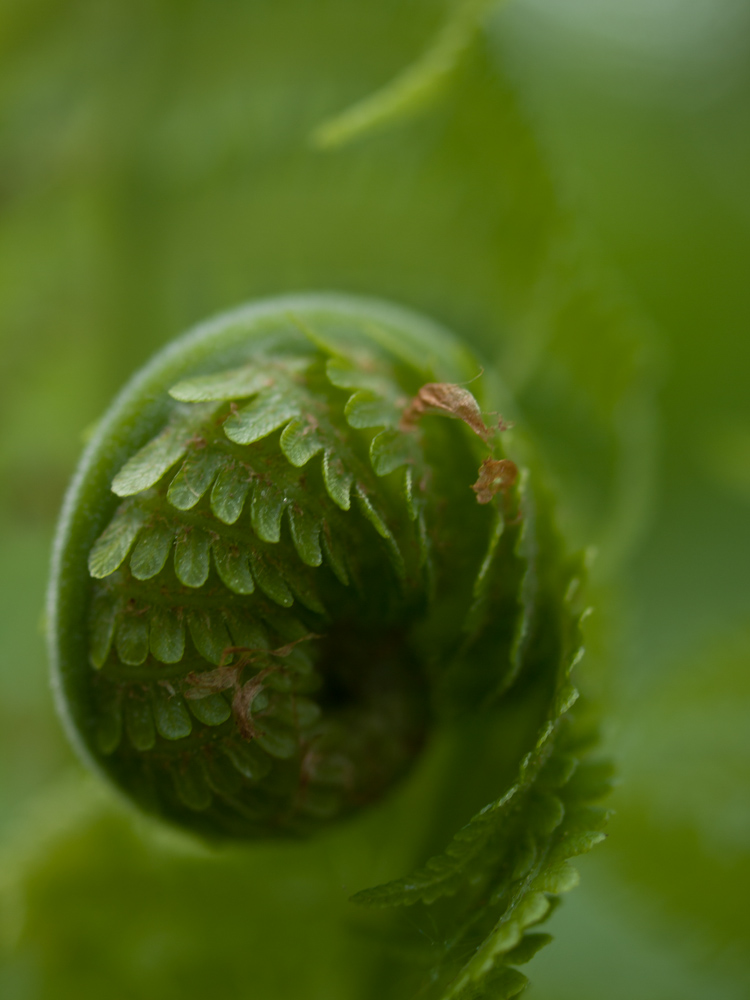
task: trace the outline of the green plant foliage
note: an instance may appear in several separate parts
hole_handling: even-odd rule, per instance
[[[592,763],[570,714],[579,696],[570,673],[581,657],[582,563],[565,555],[534,471],[517,468],[500,447],[504,424],[488,427],[476,397],[454,382],[478,364],[437,326],[384,304],[342,297],[311,296],[270,301],[216,320],[164,354],[124,392],[90,444],[66,508],[58,542],[51,608],[52,654],[61,709],[82,752],[146,811],[214,839],[307,834],[380,798],[422,745],[426,726],[451,731],[467,722],[493,739],[494,754],[473,761],[481,769],[500,764],[516,778],[457,832],[444,849],[412,874],[354,894],[353,902],[379,908],[428,907],[445,943],[420,958],[422,989],[437,997],[514,996],[528,980],[516,970],[549,938],[524,935],[548,916],[552,901],[578,884],[568,859],[598,843],[606,814],[590,805],[606,791],[608,774]],[[516,738],[504,746],[502,712],[518,718]],[[285,446],[307,430],[315,436],[315,447]],[[428,365],[408,363],[423,347]],[[224,473],[217,502],[211,485]],[[247,483],[238,503],[232,487]]]
[[[456,18],[437,3],[359,5],[331,4],[113,5],[110,18],[90,8],[11,6],[7,18],[16,44],[7,70],[27,109],[4,126],[13,197],[36,206],[2,235],[0,260],[39,273],[30,313],[23,283],[6,309],[21,340],[30,316],[51,343],[62,334],[75,336],[89,421],[123,375],[175,329],[239,300],[296,287],[334,287],[403,301],[459,330],[487,362],[485,397],[511,421],[514,458],[533,473],[517,483],[526,516],[516,526],[488,509],[464,597],[455,657],[436,687],[440,718],[433,741],[393,796],[313,843],[210,853],[162,839],[81,790],[66,791],[81,807],[65,829],[53,829],[54,796],[39,806],[49,838],[15,862],[2,894],[17,949],[8,976],[32,997],[115,995],[383,996],[513,996],[526,982],[518,970],[549,938],[534,930],[576,878],[566,861],[600,840],[603,815],[590,805],[607,782],[591,764],[584,723],[574,723],[569,671],[577,657],[581,566],[564,555],[553,532],[546,479],[570,547],[601,542],[600,573],[613,568],[640,528],[650,454],[643,332],[628,303],[593,264],[565,210],[472,4],[461,5]],[[425,594],[441,593],[411,437],[399,430],[403,408],[392,377],[362,371],[331,331],[303,330],[290,318],[293,335],[307,338],[314,377],[343,403],[331,422],[306,383],[311,368],[270,351],[263,365],[236,358],[206,372],[176,371],[156,417],[134,447],[112,447],[81,565],[95,597],[86,647],[86,676],[103,677],[115,661],[132,672],[172,669],[189,655],[219,671],[229,644],[272,652],[303,637],[326,608],[317,577],[345,589],[358,585],[346,523],[366,531],[396,583],[422,573]],[[231,725],[226,691],[173,692],[147,678],[140,698],[102,691],[89,742],[104,769],[124,747],[141,754]],[[279,673],[275,688],[255,695],[267,726],[254,742],[229,741],[221,766],[176,769],[173,793],[185,816],[203,817],[215,798],[272,779],[294,755],[288,679]],[[126,604],[126,585],[157,589],[166,578],[181,602]],[[295,686],[293,715],[303,729],[317,725],[315,692]],[[396,344],[404,366],[431,373],[429,343]],[[466,383],[479,374],[480,364],[458,347],[445,377]],[[226,612],[192,605],[183,595],[214,586],[229,596]],[[435,647],[457,627],[455,606],[436,617]],[[268,464],[267,483],[242,465],[248,450]],[[195,439],[235,404],[205,448]],[[265,611],[259,623],[231,613],[252,603]],[[510,593],[519,597],[513,616],[492,615]],[[367,330],[387,355],[399,337]],[[96,335],[77,329],[110,333],[107,355],[97,354]],[[323,827],[332,809],[323,795],[313,806]],[[328,784],[342,783],[336,760],[328,760]],[[322,487],[312,500],[303,477],[319,477]],[[308,668],[300,645],[294,654],[300,676]],[[64,465],[50,443],[47,468]],[[57,280],[66,287],[64,310],[55,294]]]

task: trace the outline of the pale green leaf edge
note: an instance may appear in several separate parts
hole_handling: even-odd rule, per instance
[[[433,102],[448,83],[474,38],[484,15],[491,7],[504,0],[463,0],[449,18],[425,52],[414,62],[385,85],[319,125],[312,134],[312,143],[321,150],[341,147],[369,132],[419,112]]]

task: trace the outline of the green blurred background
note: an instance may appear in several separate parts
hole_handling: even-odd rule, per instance
[[[253,875],[235,858],[222,861],[236,896],[232,918],[213,915],[217,870],[190,848],[142,837],[80,782],[53,712],[46,679],[43,612],[48,557],[57,511],[86,434],[117,389],[158,347],[195,321],[257,295],[312,288],[336,288],[395,298],[444,320],[497,363],[540,436],[557,455],[572,534],[627,553],[598,584],[602,610],[594,643],[611,665],[599,688],[607,705],[607,743],[621,771],[609,842],[581,865],[583,882],[551,921],[556,940],[532,965],[532,996],[548,1000],[742,998],[750,994],[750,586],[750,4],[742,0],[516,0],[488,13],[481,36],[435,105],[331,152],[313,148],[314,127],[383,84],[424,50],[450,10],[435,0],[0,0],[0,505],[3,598],[0,604],[0,891],[7,949],[0,970],[0,995],[18,1000],[90,995],[188,997],[212,990],[236,997],[359,997],[358,969],[378,958],[346,937],[321,956],[302,944],[311,921],[330,943],[339,926],[322,906],[329,882],[301,890],[309,857],[290,865],[278,893],[293,893],[294,931],[283,921],[288,909],[242,925],[243,903],[254,898]],[[288,945],[284,976],[266,975],[247,938],[272,933]],[[609,427],[619,419],[636,458],[619,480],[606,472]],[[187,880],[203,915],[199,929],[170,901]],[[614,488],[623,490],[618,533],[605,528]],[[638,387],[642,408],[628,412],[620,378]],[[552,430],[561,413],[582,406],[567,435]],[[255,872],[290,862],[263,847]],[[581,292],[569,308],[570,282]]]

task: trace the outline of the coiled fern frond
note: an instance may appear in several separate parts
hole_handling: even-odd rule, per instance
[[[569,676],[581,653],[583,560],[565,551],[521,428],[511,431],[494,409],[490,376],[475,381],[482,366],[460,342],[428,320],[381,302],[329,294],[271,300],[219,317],[173,344],[123,391],[91,441],[67,501],[57,547],[51,632],[58,702],[71,735],[84,757],[144,810],[215,841],[305,836],[370,806],[389,793],[441,732],[456,734],[456,774],[465,791],[454,798],[453,837],[426,854],[415,872],[353,896],[368,907],[427,907],[440,933],[415,968],[424,997],[512,997],[527,981],[517,970],[549,937],[529,932],[578,879],[567,860],[601,840],[605,814],[590,804],[606,788],[606,772],[585,760],[592,736],[573,716],[578,693]]]

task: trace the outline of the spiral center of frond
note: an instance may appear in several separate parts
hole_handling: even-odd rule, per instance
[[[199,824],[219,834],[242,837],[282,831],[301,833],[377,799],[404,773],[425,742],[431,715],[441,711],[439,689],[467,641],[462,625],[474,604],[475,579],[498,513],[477,507],[477,467],[495,433],[484,425],[475,397],[461,387],[425,382],[425,374],[365,338],[333,341],[300,323],[295,338],[278,340],[239,367],[185,379],[169,388],[170,412],[162,429],[130,457],[113,479],[112,491],[123,500],[88,556],[93,585],[90,652],[99,719],[97,742],[127,784],[163,812],[202,814]],[[515,596],[510,591],[505,612],[514,618]],[[439,617],[454,623],[448,630],[433,627]],[[498,482],[497,490],[511,487],[514,475]]]

